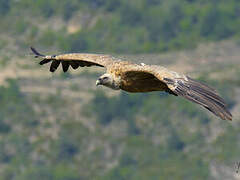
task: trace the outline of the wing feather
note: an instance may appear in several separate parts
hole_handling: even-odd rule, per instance
[[[41,65],[51,62],[52,61],[48,59],[44,59],[38,63]]]
[[[142,73],[142,75],[146,74],[150,74],[157,78],[161,83],[166,85],[165,88],[162,84],[161,88],[157,87],[158,83],[152,84],[155,88],[151,86],[147,87],[144,86],[148,84],[142,80],[142,87],[146,93],[149,89],[149,91],[158,90],[163,90],[172,94],[183,97],[204,107],[213,113],[217,116],[224,120],[232,120],[232,116],[228,109],[226,104],[224,101],[214,89],[204,84],[184,75],[171,71],[163,67],[154,65],[149,65],[141,66],[134,64],[125,69],[124,75],[131,74],[132,77],[138,74],[138,73]],[[128,79],[127,75],[124,79]],[[147,78],[146,81],[150,81]],[[135,75],[134,74],[135,71]]]
[[[232,120],[232,116],[228,109],[226,104],[222,98],[217,94],[215,90],[213,91],[207,86],[197,81],[187,77],[187,79],[176,79],[175,82],[175,86],[171,88],[173,92],[189,100],[201,105],[207,109],[212,112],[217,116],[224,120]]]
[[[61,61],[63,71],[66,72],[67,72],[67,71],[69,67],[69,62],[63,61]]]
[[[80,63],[76,61],[71,61],[70,64],[73,69],[77,69],[78,68]]]
[[[50,72],[54,72],[58,67],[60,63],[60,61],[53,60],[50,67]]]
[[[32,46],[31,48],[32,52],[34,53],[36,58],[43,58],[43,59],[39,64],[41,65],[46,64],[50,62],[52,62],[51,66],[50,67],[50,71],[53,72],[57,69],[60,63],[61,62],[65,62],[61,64],[64,72],[68,71],[68,67],[70,64],[73,69],[77,69],[79,66],[82,67],[88,67],[93,66],[106,67],[113,63],[114,62],[114,58],[113,57],[109,55],[97,54],[77,53],[62,54],[58,55],[46,56],[40,53],[35,49]]]

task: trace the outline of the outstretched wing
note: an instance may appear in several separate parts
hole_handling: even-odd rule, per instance
[[[222,98],[218,94],[215,90],[202,83],[192,79],[188,77],[169,70],[165,68],[160,66],[151,65],[138,66],[140,65],[130,65],[123,73],[123,78],[122,89],[131,92],[140,92],[157,91],[159,90],[168,92],[177,96],[181,96],[191,101],[201,105],[213,113],[217,116],[224,120],[232,120],[232,115],[228,110],[226,104]]]
[[[62,64],[62,68],[65,73],[69,68],[70,65],[73,69],[78,69],[76,68],[81,67],[87,66],[88,67],[93,66],[106,67],[112,63],[114,61],[112,57],[108,55],[96,54],[73,53],[57,55],[47,56],[40,53],[35,49],[32,46],[31,49],[33,53],[34,53],[36,58],[43,58],[40,62],[39,64],[42,65],[51,62],[50,69],[51,72],[53,72],[59,67],[60,63]]]

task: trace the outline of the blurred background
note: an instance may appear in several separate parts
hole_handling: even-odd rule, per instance
[[[87,0],[0,0],[0,147],[0,180],[84,180],[88,179],[105,180],[126,180],[195,179],[240,179],[240,175],[237,171],[236,164],[240,159],[240,0]],[[103,87],[95,88],[95,80],[105,70],[96,68],[83,68],[63,74],[60,69],[53,74],[48,71],[48,65],[40,67],[37,60],[30,55],[29,46],[33,46],[44,54],[54,54],[72,52],[107,53],[123,59],[146,64],[158,64],[179,72],[183,72],[214,87],[226,101],[233,116],[233,122],[221,120],[199,106],[185,100],[162,93],[131,94],[123,92],[117,92]]]

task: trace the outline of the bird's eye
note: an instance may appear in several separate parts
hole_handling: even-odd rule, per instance
[[[103,77],[103,80],[107,80],[109,78],[107,77]]]

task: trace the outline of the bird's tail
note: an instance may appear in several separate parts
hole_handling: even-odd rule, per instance
[[[191,101],[201,105],[213,113],[217,116],[224,120],[232,120],[232,116],[230,112],[228,110],[226,104],[223,99],[219,96],[217,92],[213,89],[204,84],[192,79],[188,77],[187,76],[187,80],[182,81],[184,80],[177,81],[177,86],[174,91],[175,94],[182,96],[187,99]]]

